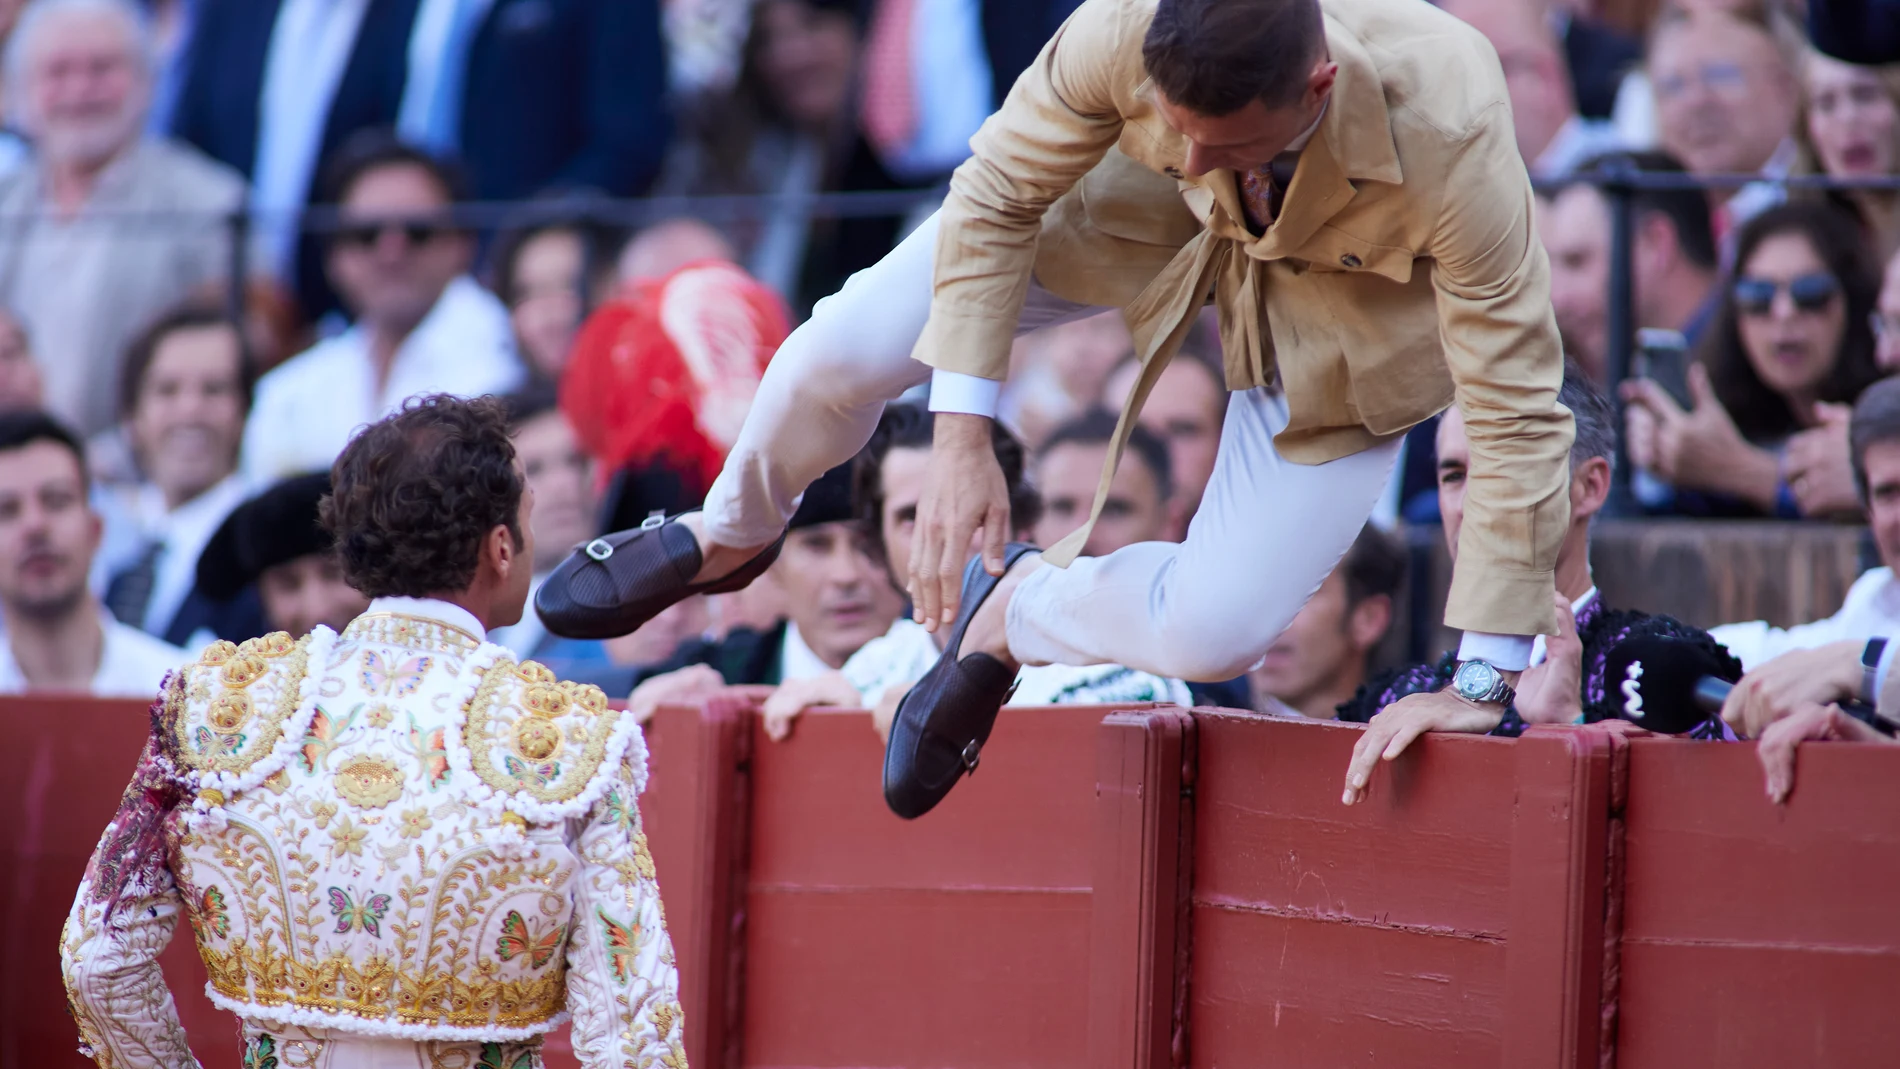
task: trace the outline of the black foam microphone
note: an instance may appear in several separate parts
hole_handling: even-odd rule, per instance
[[[1618,644],[1607,653],[1604,675],[1605,699],[1621,717],[1654,732],[1679,735],[1694,729],[1718,713],[1732,684],[1720,676],[1726,667],[1712,651],[1689,641],[1658,637],[1632,637]]]

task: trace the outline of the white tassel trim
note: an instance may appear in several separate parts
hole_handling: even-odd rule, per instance
[[[228,997],[206,983],[206,995],[216,1006],[240,1016],[286,1027],[329,1028],[363,1036],[416,1040],[487,1041],[522,1041],[540,1037],[569,1022],[570,1014],[564,1010],[535,1025],[505,1027],[490,1025],[472,1027],[417,1024],[370,1018],[303,1007],[264,1006]]]
[[[204,815],[212,808],[203,797],[204,790],[215,790],[222,793],[227,802],[242,792],[259,786],[267,779],[286,767],[302,746],[314,717],[329,654],[337,639],[336,632],[321,624],[312,630],[305,651],[305,671],[299,685],[297,709],[283,722],[280,734],[271,751],[242,771],[194,771],[188,779],[200,795],[193,803],[195,814]]]

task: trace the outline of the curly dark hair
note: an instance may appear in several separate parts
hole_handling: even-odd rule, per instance
[[[494,398],[462,399],[445,394],[411,398],[400,412],[367,427],[349,443],[332,468],[332,491],[320,501],[320,521],[336,538],[347,583],[366,596],[426,596],[465,590],[474,579],[481,542],[497,526],[507,527],[518,550],[524,543],[518,520],[524,484],[509,435],[505,407]]]

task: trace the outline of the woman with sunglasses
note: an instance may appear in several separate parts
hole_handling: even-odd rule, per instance
[[[1870,319],[1879,285],[1878,271],[1856,223],[1837,209],[1821,203],[1788,203],[1760,214],[1740,231],[1734,270],[1717,317],[1702,341],[1688,375],[1689,397],[1676,398],[1655,381],[1635,378],[1623,384],[1630,461],[1676,488],[1671,512],[1694,515],[1799,517],[1823,510],[1819,485],[1851,485],[1844,452],[1822,448],[1844,432],[1844,407],[1878,377]]]

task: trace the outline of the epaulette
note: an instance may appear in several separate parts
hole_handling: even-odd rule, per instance
[[[221,640],[207,646],[197,662],[181,670],[166,699],[173,705],[165,714],[172,736],[168,741],[175,760],[203,800],[215,806],[281,768],[303,733],[296,722],[306,703],[304,692],[310,658],[336,638],[326,627],[298,640],[281,631],[236,644]]]

